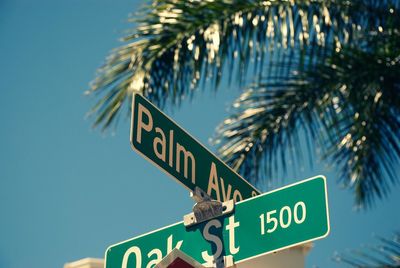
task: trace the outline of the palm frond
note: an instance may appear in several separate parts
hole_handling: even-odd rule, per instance
[[[375,199],[385,197],[390,190],[392,184],[398,182],[399,178],[393,171],[400,161],[400,45],[400,32],[396,30],[391,33],[378,33],[372,38],[366,39],[362,48],[343,47],[341,53],[335,53],[310,69],[301,71],[294,70],[289,79],[285,76],[279,77],[272,84],[270,76],[265,83],[260,83],[243,93],[235,104],[235,114],[223,122],[217,130],[216,141],[219,145],[219,153],[224,160],[252,181],[257,181],[270,177],[272,168],[277,165],[278,152],[285,153],[281,148],[293,147],[292,158],[298,157],[305,148],[299,138],[299,131],[303,131],[307,143],[313,148],[317,141],[323,151],[324,157],[340,168],[340,180],[347,186],[354,190],[357,205],[371,205]],[[281,165],[285,168],[285,159],[281,157]]]
[[[400,268],[400,233],[396,232],[394,236],[390,239],[379,237],[378,238],[380,245],[374,246],[369,247],[363,250],[354,250],[347,254],[336,254],[333,259],[337,262],[346,264],[351,267],[364,268]]]
[[[371,205],[374,199],[385,197],[390,191],[392,183],[399,182],[399,177],[394,171],[400,160],[400,56],[400,32],[392,34],[379,34],[369,42],[365,50],[350,49],[326,62],[327,65],[335,68],[331,72],[327,71],[326,74],[331,73],[340,88],[338,96],[333,99],[333,105],[335,121],[329,124],[327,131],[333,133],[325,144],[327,149],[324,157],[334,162],[340,169],[340,180],[355,191],[356,205]],[[374,47],[378,49],[370,49]]]
[[[309,0],[283,1],[229,0],[197,1],[158,0],[141,12],[147,15],[132,19],[140,25],[132,31],[123,39],[127,44],[113,51],[87,93],[101,94],[98,104],[91,111],[97,115],[95,123],[107,127],[121,108],[132,91],[140,91],[158,105],[163,105],[168,99],[173,103],[179,103],[184,96],[192,96],[194,90],[199,84],[211,76],[213,85],[217,87],[224,71],[229,68],[231,75],[240,82],[245,79],[249,65],[254,62],[254,72],[260,74],[265,64],[271,61],[282,61],[286,54],[276,53],[276,48],[282,47],[299,53],[307,47],[312,51],[310,61],[332,50],[339,50],[344,45],[356,40],[359,33],[383,25],[390,6],[390,1],[333,1],[313,1]],[[275,73],[272,65],[269,71]]]
[[[320,136],[321,121],[320,114],[327,109],[331,108],[332,95],[329,87],[320,87],[322,82],[293,72],[290,78],[277,76],[275,82],[267,82],[257,84],[245,91],[233,105],[236,113],[228,118],[218,127],[214,143],[218,145],[218,153],[222,158],[226,162],[254,184],[271,177],[278,168],[286,170],[286,155],[290,155],[291,162],[295,163],[297,158],[301,157],[303,148],[299,146],[303,141],[302,137],[305,136],[310,149],[314,146],[314,141],[322,140]]]

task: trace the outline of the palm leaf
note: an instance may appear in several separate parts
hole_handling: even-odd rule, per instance
[[[364,268],[400,268],[400,233],[395,233],[393,237],[390,239],[379,237],[378,238],[380,245],[376,246],[372,246],[367,248],[363,250],[354,250],[347,254],[337,254],[334,258],[337,262],[346,264],[351,267]]]
[[[254,60],[254,71],[260,75],[263,68],[273,61],[290,61],[288,54],[276,49],[280,47],[289,50],[300,52],[309,46],[312,51],[312,60],[333,50],[339,50],[345,44],[352,42],[361,32],[379,26],[388,11],[389,1],[333,1],[313,1],[309,0],[287,1],[223,0],[209,1],[191,1],[157,0],[151,6],[145,7],[141,12],[146,14],[132,20],[139,25],[123,39],[127,44],[113,51],[99,72],[88,93],[98,93],[100,100],[91,112],[97,115],[96,124],[108,125],[112,117],[120,112],[121,104],[134,91],[141,92],[161,107],[168,100],[173,103],[179,103],[184,96],[193,96],[193,90],[210,77],[216,89],[225,70],[229,70],[230,75],[242,83],[246,77],[248,68]],[[124,91],[114,94],[125,98],[116,100],[110,100],[109,92]],[[270,66],[269,71],[274,75],[278,70]]]
[[[218,128],[214,143],[218,145],[218,152],[222,159],[253,183],[256,184],[270,177],[279,169],[286,170],[286,159],[287,154],[293,163],[301,156],[302,149],[297,145],[302,144],[302,137],[308,137],[306,141],[310,144],[321,139],[318,134],[321,126],[320,115],[320,110],[330,109],[331,88],[325,87],[321,89],[319,80],[293,73],[290,78],[285,77],[274,77],[276,82],[269,82],[271,78],[264,83],[258,83],[244,92],[233,105],[235,110],[234,114],[223,122]]]
[[[336,53],[306,70],[293,70],[290,76],[269,78],[263,83],[258,83],[241,95],[235,105],[235,113],[221,124],[217,131],[216,142],[219,146],[218,151],[224,160],[253,182],[261,181],[271,177],[274,167],[285,168],[286,159],[282,156],[280,163],[276,164],[279,154],[291,154],[291,159],[296,159],[304,149],[300,136],[304,138],[311,148],[319,148],[323,150],[323,157],[339,167],[341,181],[354,191],[357,205],[371,205],[376,198],[383,198],[389,193],[392,184],[398,182],[399,178],[393,171],[400,159],[400,32],[396,30],[389,33],[375,33],[373,38],[368,37],[362,41],[363,46],[358,48],[343,47],[341,53]],[[293,150],[283,151],[292,146]]]

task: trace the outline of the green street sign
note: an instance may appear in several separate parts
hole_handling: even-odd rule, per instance
[[[160,261],[175,248],[179,249],[200,263],[209,263],[215,258],[231,255],[236,264],[255,257],[328,236],[330,230],[329,221],[326,179],[322,176],[317,176],[246,200],[236,204],[234,213],[221,216],[191,227],[185,227],[183,222],[179,222],[152,232],[136,237],[109,247],[106,252],[106,268],[112,268],[119,267],[123,268],[132,267],[137,268],[152,267]]]
[[[219,201],[235,200],[237,202],[258,195],[259,191],[240,176],[190,135],[145,98],[138,94],[133,95],[132,110],[131,133],[130,138],[132,147],[139,153],[175,179],[189,190],[194,191],[196,186],[203,190],[212,198]]]

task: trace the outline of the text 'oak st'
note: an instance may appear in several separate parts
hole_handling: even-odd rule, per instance
[[[176,248],[182,251],[200,263],[210,263],[214,260],[224,256],[232,256],[236,264],[255,257],[327,236],[330,230],[329,223],[328,203],[325,177],[317,176],[246,200],[236,204],[234,213],[224,215],[188,228],[181,222],[157,230],[128,240],[109,247],[106,253],[106,268],[120,267],[125,268],[151,268]]]

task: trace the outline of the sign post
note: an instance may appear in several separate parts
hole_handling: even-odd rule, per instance
[[[151,267],[159,262],[176,248],[190,256],[199,263],[210,263],[223,256],[232,256],[235,264],[242,262],[249,259],[327,236],[330,230],[329,219],[326,180],[324,176],[317,176],[243,201],[236,204],[234,213],[227,214],[190,227],[185,227],[183,221],[111,246],[106,250],[106,268],[121,267],[133,267],[140,268]]]
[[[258,195],[259,191],[229,167],[190,135],[145,98],[138,94],[134,94],[132,103],[131,142],[132,148],[176,180],[185,187],[193,192],[197,186],[213,199],[222,202],[234,199],[237,202]]]

